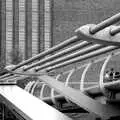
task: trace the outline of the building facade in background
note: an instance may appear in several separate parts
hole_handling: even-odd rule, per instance
[[[43,51],[48,49],[54,45],[58,44],[62,42],[75,34],[74,31],[82,25],[92,23],[98,23],[103,20],[119,12],[120,10],[120,0],[65,0],[0,0],[0,38],[1,39],[0,44],[0,66],[3,67],[8,64],[13,63],[19,57],[18,53],[22,54],[22,60],[27,59]],[[12,57],[16,56],[15,60],[11,58],[11,51],[12,53]]]
[[[1,39],[0,50],[0,60],[1,68],[3,65],[3,67],[7,64],[13,63],[12,60],[11,56],[20,58],[19,57],[18,53],[22,54],[22,59],[27,59],[43,51],[48,49],[51,45],[51,2],[53,1],[49,0],[0,0],[0,17],[1,31],[0,35]]]

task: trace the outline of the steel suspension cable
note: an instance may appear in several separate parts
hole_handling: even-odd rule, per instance
[[[91,44],[92,44],[92,43],[85,41],[84,41],[80,43],[71,47],[56,53],[57,54],[55,54],[51,56],[49,56],[41,60],[26,67],[24,67],[24,71],[28,70],[39,65],[41,65],[47,62],[49,62],[55,59],[70,53],[75,52],[73,51],[78,50]]]
[[[102,54],[108,52],[112,50],[118,49],[120,47],[110,46],[108,47],[106,47],[100,50],[96,50],[96,51],[90,53],[83,56],[80,56],[76,58],[74,58],[68,61],[55,65],[51,67],[47,68],[47,71],[51,71],[51,70],[55,69],[66,66],[67,65],[72,64],[76,62],[77,62],[88,59],[89,58]],[[39,70],[40,70],[40,69],[39,68]],[[37,71],[38,71],[38,70],[37,69]]]
[[[101,44],[96,44],[87,48],[76,52],[72,54],[68,55],[64,57],[62,57],[58,59],[53,61],[41,66],[36,68],[36,71],[38,71],[45,68],[49,67],[53,65],[58,64],[60,63],[74,58],[79,56],[83,57],[81,55],[85,56],[83,55],[89,52],[93,51],[102,47],[105,47],[100,45]]]

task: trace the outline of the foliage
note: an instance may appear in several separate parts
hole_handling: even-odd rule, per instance
[[[16,50],[12,50],[11,52],[10,50],[9,56],[10,54],[11,64],[17,65],[16,64],[20,63],[23,59],[23,56],[21,51],[20,50],[14,51]]]

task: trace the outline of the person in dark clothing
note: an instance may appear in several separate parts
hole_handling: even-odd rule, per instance
[[[113,68],[109,69],[111,70],[106,71],[104,78],[104,79],[105,84],[107,82],[112,82],[114,77],[114,73],[115,73]]]
[[[114,75],[114,80],[116,80],[120,79],[120,72],[115,72]]]
[[[112,67],[110,70],[109,77],[110,81],[113,81],[114,77],[115,71]]]
[[[7,74],[8,72],[6,69],[2,69],[0,72],[0,76]]]
[[[109,82],[110,82],[110,78],[109,71],[106,71],[105,74],[104,79],[104,83]]]
[[[110,82],[114,81],[115,70],[112,68],[111,67],[110,71],[106,71],[105,76],[104,82]],[[109,91],[106,87],[105,93],[105,97],[106,95],[107,99],[111,100],[117,98],[114,96],[116,96],[114,92],[110,90]]]

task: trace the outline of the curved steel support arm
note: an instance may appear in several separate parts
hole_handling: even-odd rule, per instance
[[[84,92],[84,83],[86,74],[89,68],[92,64],[93,63],[88,63],[85,68],[82,74],[80,85],[80,91],[83,92]]]
[[[112,56],[113,55],[109,55],[106,59],[101,69],[100,76],[99,85],[102,92],[104,93],[105,90],[104,85],[104,75],[105,69]]]

